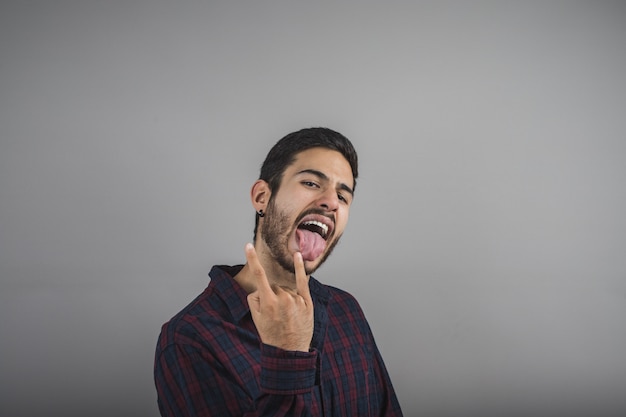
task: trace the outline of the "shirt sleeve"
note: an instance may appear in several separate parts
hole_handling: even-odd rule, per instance
[[[380,416],[389,417],[402,417],[403,415],[400,405],[389,375],[381,355],[375,343],[374,344],[374,370],[376,374],[376,378],[381,388],[380,391]]]
[[[262,344],[261,358],[260,382],[256,389],[250,390],[250,386],[243,386],[239,375],[233,375],[231,371],[204,353],[191,346],[171,344],[156,354],[155,366],[155,384],[157,389],[159,410],[163,417],[224,417],[233,416],[244,417],[287,416],[302,417],[314,415],[312,411],[313,389],[316,382],[316,374],[317,352],[292,352]],[[252,372],[249,365],[246,372]]]

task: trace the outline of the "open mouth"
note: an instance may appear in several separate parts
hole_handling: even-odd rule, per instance
[[[296,241],[303,258],[306,261],[313,261],[323,254],[327,246],[327,241],[332,235],[334,228],[333,220],[321,214],[310,214],[303,217],[299,224],[296,231]]]
[[[333,228],[333,224],[331,220],[324,216],[320,215],[307,215],[303,219],[298,226],[298,229],[305,230],[315,233],[319,234],[326,241],[332,232]]]
[[[327,236],[329,228],[327,225],[322,223],[318,221],[310,220],[312,221],[307,221],[300,224],[299,227],[300,229],[304,229],[320,234],[325,240]]]

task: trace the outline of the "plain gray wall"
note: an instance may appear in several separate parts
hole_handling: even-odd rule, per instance
[[[211,264],[243,262],[243,245],[251,239],[254,215],[248,193],[268,148],[285,133],[304,127],[326,125],[350,137],[360,153],[361,174],[349,226],[340,245],[316,278],[349,291],[359,299],[369,319],[407,416],[626,416],[626,4],[622,2],[371,2],[47,1],[3,1],[0,8],[0,414],[4,416],[158,416],[152,377],[153,352],[160,326],[206,287]]]

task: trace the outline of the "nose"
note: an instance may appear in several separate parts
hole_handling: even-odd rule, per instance
[[[336,211],[339,206],[339,199],[337,193],[334,189],[326,189],[317,202],[319,207],[320,207],[327,211]]]

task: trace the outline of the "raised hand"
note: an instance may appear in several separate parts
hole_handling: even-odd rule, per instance
[[[308,352],[312,338],[314,323],[314,308],[310,293],[302,256],[298,251],[294,255],[294,261],[296,284],[296,289],[277,286],[270,286],[268,279],[252,244],[247,244],[245,249],[247,262],[256,281],[257,289],[248,295],[248,301],[253,319],[262,342],[286,350]]]

